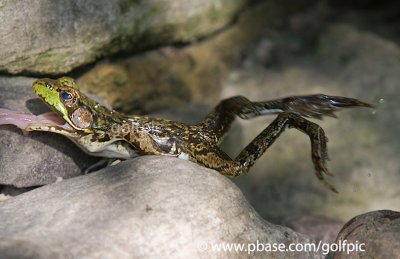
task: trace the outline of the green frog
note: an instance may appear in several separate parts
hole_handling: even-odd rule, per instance
[[[38,79],[33,84],[33,91],[55,112],[45,118],[33,120],[30,123],[18,126],[27,131],[47,131],[63,135],[69,138],[90,155],[120,159],[127,159],[140,155],[162,155],[175,157],[192,161],[206,167],[216,170],[226,176],[233,177],[245,174],[255,162],[274,142],[286,129],[293,128],[300,130],[309,136],[311,143],[311,156],[317,178],[332,191],[337,192],[335,188],[325,180],[325,175],[331,175],[327,168],[326,163],[328,159],[327,146],[327,138],[322,127],[306,119],[307,117],[320,119],[324,116],[336,117],[334,112],[342,108],[355,107],[373,107],[369,104],[355,99],[321,94],[302,96],[293,96],[279,99],[257,102],[252,102],[242,96],[236,96],[221,101],[205,118],[195,125],[191,125],[169,120],[144,116],[128,116],[110,109],[89,98],[82,93],[74,79],[67,77],[63,77],[56,80],[48,79]],[[233,159],[223,152],[219,147],[220,142],[229,129],[236,116],[246,119],[269,114],[277,114],[276,119],[270,124]],[[3,112],[3,117],[12,115]],[[18,124],[15,120],[12,124]]]

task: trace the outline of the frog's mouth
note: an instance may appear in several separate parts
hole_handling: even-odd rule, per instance
[[[14,125],[21,129],[25,131],[37,130],[41,130],[42,126],[44,131],[52,131],[48,128],[53,128],[59,131],[63,131],[73,133],[77,131],[69,125],[64,119],[59,116],[54,112],[50,112],[39,115],[32,115],[10,110],[2,108],[0,108],[0,125],[11,124],[9,125]]]

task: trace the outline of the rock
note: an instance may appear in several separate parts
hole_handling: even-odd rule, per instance
[[[115,1],[98,0],[84,1],[36,1],[18,2],[7,0],[1,2],[1,21],[0,70],[15,74],[22,72],[52,74],[57,74],[69,72],[74,68],[94,61],[99,58],[122,51],[137,51],[156,46],[188,42],[212,33],[228,24],[248,1],[244,0],[223,0],[216,2],[211,0],[193,1],[177,0],[127,1],[123,0]]]
[[[133,56],[114,59],[107,63],[101,63],[82,75],[79,79],[79,83],[90,92],[95,93],[108,101],[114,108],[129,113],[136,112],[149,113],[173,107],[179,107],[185,109],[185,105],[196,103],[214,105],[220,100],[221,84],[226,77],[232,67],[236,66],[258,40],[265,30],[274,30],[279,25],[279,21],[286,19],[295,12],[306,8],[312,0],[290,1],[290,9],[286,8],[289,1],[275,1],[261,1],[247,8],[238,15],[237,21],[221,31],[198,42],[183,46],[164,46],[160,48]],[[265,52],[273,52],[273,49]]]
[[[345,224],[337,237],[336,244],[343,244],[346,239],[348,245],[351,245],[353,251],[349,253],[345,250],[334,253],[333,258],[338,259],[351,257],[352,258],[398,258],[400,251],[400,212],[388,210],[380,210],[366,213],[355,217]]]
[[[11,185],[17,187],[26,187],[42,185],[54,182],[58,179],[64,179],[76,176],[81,175],[83,171],[99,159],[88,155],[87,155],[68,139],[62,136],[56,134],[44,132],[31,132],[24,134],[21,130],[14,126],[8,125],[0,125],[0,185]],[[23,77],[0,77],[0,107],[23,112],[36,114],[40,114],[49,110],[45,104],[35,96],[31,89],[31,84],[36,79]]]
[[[181,258],[208,258],[218,256],[218,258],[263,258],[267,255],[276,258],[324,258],[320,255],[309,252],[299,253],[287,252],[231,253],[217,253],[212,251],[211,244],[228,243],[253,243],[257,241],[261,243],[304,243],[310,241],[306,236],[295,232],[285,227],[272,224],[263,220],[247,202],[238,188],[227,178],[214,171],[190,162],[173,158],[154,156],[144,156],[117,164],[94,173],[70,179],[36,189],[0,203],[0,255],[9,258],[52,258],[56,256],[60,258]]]
[[[9,185],[3,185],[5,186],[0,186],[0,195],[3,195],[3,199],[4,197],[8,198],[13,197],[32,190],[37,187],[33,187],[19,188]]]
[[[322,216],[308,216],[305,215],[301,216],[294,216],[288,217],[282,220],[281,224],[290,228],[297,232],[304,234],[316,241],[321,241],[325,243],[334,243],[338,233],[343,226],[343,222],[333,219]]]

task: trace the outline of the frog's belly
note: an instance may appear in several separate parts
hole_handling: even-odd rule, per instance
[[[177,157],[180,159],[185,160],[189,160],[189,155],[187,153],[181,152]]]
[[[140,154],[133,149],[129,147],[127,147],[123,145],[109,145],[104,149],[100,151],[90,152],[88,152],[90,155],[102,157],[112,158],[123,159],[127,159],[136,157],[140,155]]]
[[[69,138],[74,142],[84,151],[88,154],[94,156],[110,158],[123,159],[127,159],[139,156],[140,154],[128,143],[122,141],[110,142],[112,141],[106,142],[92,142],[91,141],[89,145],[87,139],[81,139],[77,140]]]

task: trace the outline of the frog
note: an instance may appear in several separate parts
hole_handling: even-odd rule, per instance
[[[335,112],[344,108],[363,107],[372,108],[371,104],[352,98],[319,94],[292,96],[269,100],[253,102],[242,96],[235,96],[220,101],[199,123],[191,124],[155,117],[139,115],[126,115],[109,108],[90,98],[81,91],[79,86],[73,78],[63,76],[57,79],[44,78],[35,80],[32,85],[33,92],[53,111],[35,119],[31,117],[6,121],[5,117],[13,117],[13,113],[7,113],[4,108],[0,110],[0,124],[15,124],[25,131],[45,131],[63,135],[71,140],[88,154],[105,158],[125,160],[142,155],[157,155],[168,156],[191,161],[208,168],[213,169],[228,177],[236,177],[246,174],[254,164],[279,137],[283,132],[291,128],[296,129],[308,135],[311,143],[311,159],[317,179],[330,190],[337,193],[337,189],[325,179],[333,174],[327,168],[328,153],[327,148],[328,137],[320,126],[308,119],[321,119],[325,116],[337,118]],[[264,115],[277,115],[275,119],[234,158],[227,155],[220,147],[222,139],[228,132],[234,120],[238,117],[245,120]]]

